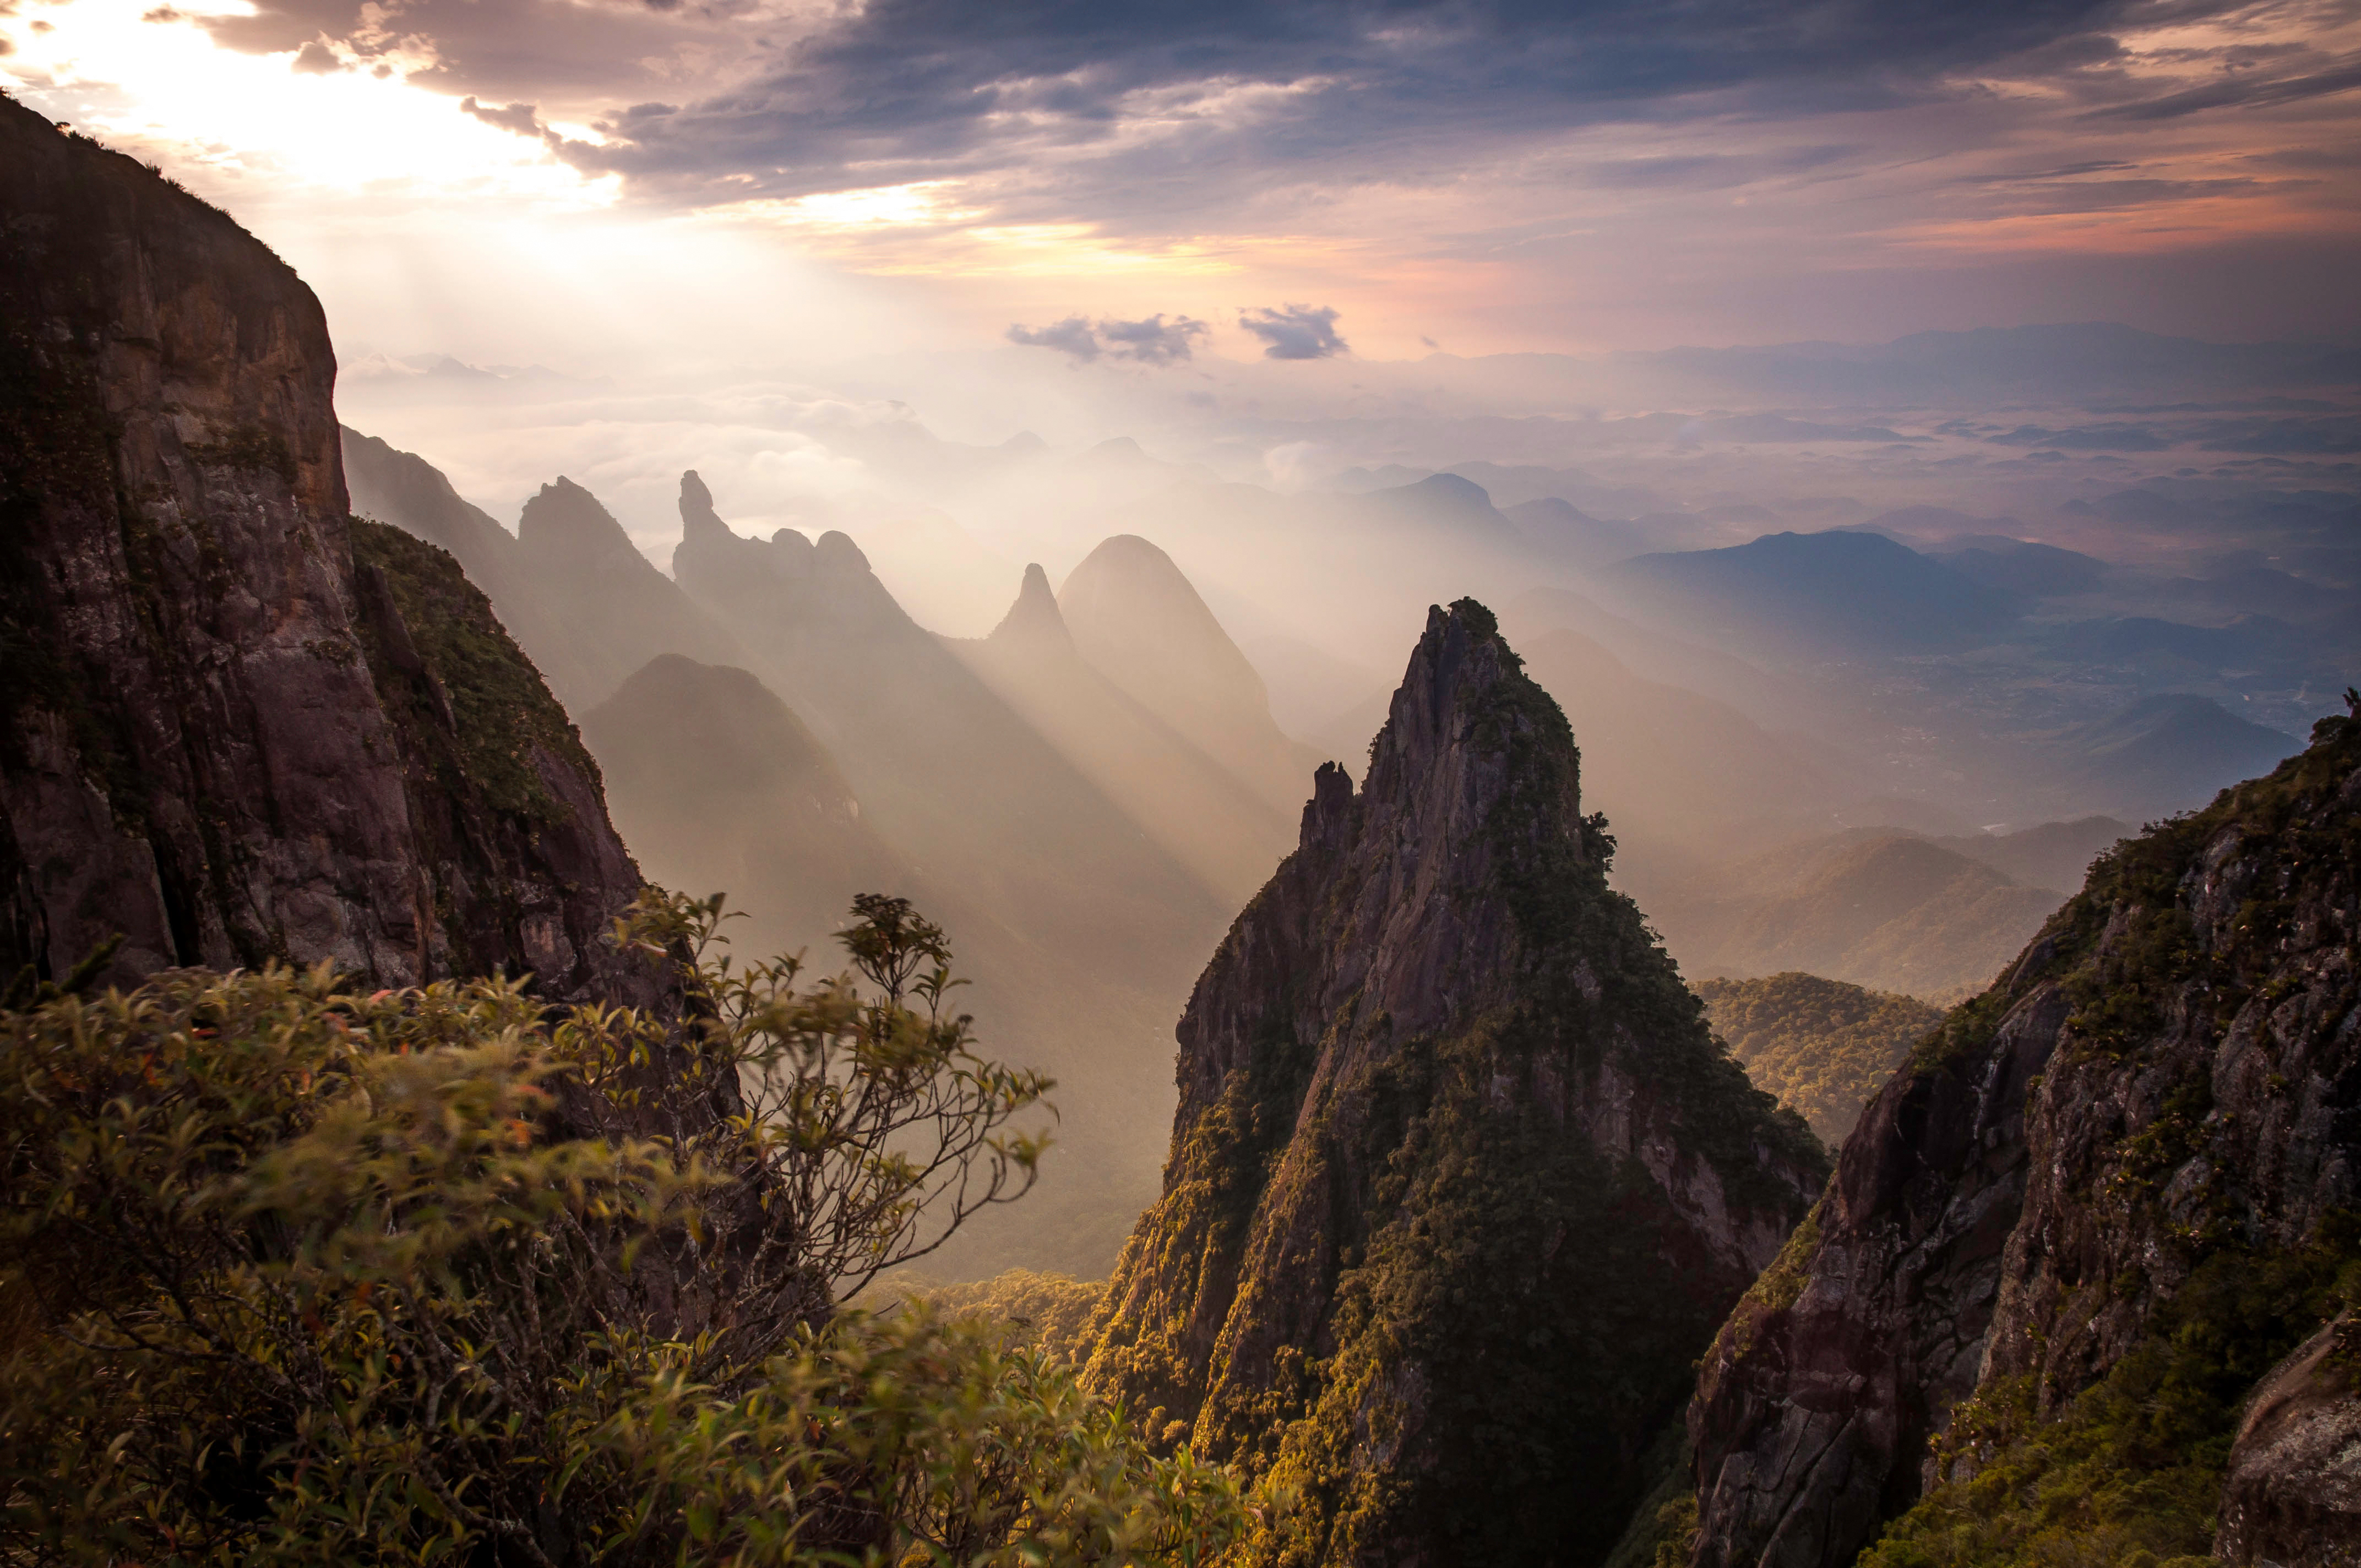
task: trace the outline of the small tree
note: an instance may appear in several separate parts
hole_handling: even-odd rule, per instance
[[[972,1212],[1028,1187],[1040,1145],[1009,1127],[1049,1085],[977,1056],[939,933],[902,905],[865,905],[847,943],[871,992],[844,976],[800,989],[793,959],[737,970],[713,954],[722,905],[650,895],[619,933],[654,961],[684,961],[681,1018],[588,1006],[553,1011],[502,980],[362,994],[322,970],[168,973],[128,995],[53,995],[0,1016],[0,1561],[47,1562],[1140,1563],[1202,1561],[1235,1531],[1238,1503],[1224,1476],[1188,1462],[1157,1463],[1064,1373],[976,1328],[836,1309],[879,1270],[930,1249]]]

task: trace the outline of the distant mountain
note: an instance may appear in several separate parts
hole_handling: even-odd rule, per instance
[[[2092,816],[2071,821],[2048,823],[2019,831],[1933,838],[1936,844],[1986,865],[2020,883],[2044,888],[2062,888],[2081,885],[2092,859],[2119,840],[2136,832],[2135,825],[2105,816]]]
[[[1504,514],[1514,528],[1536,551],[1586,573],[1658,548],[1657,541],[1637,524],[1602,520],[1587,514],[1561,498],[1548,497],[1506,508]]]
[[[1311,774],[1323,758],[1279,730],[1262,679],[1170,556],[1146,539],[1126,534],[1106,539],[1070,573],[1058,593],[1057,605],[1082,658],[1146,708],[1225,768],[1268,806],[1291,822],[1309,795]]]
[[[2208,697],[2170,693],[2143,699],[2104,720],[2075,729],[2060,739],[2060,751],[2087,794],[2133,816],[2160,815],[2204,804],[2218,789],[2268,770],[2302,747],[2294,737],[2242,719]]]
[[[1882,535],[1850,532],[1782,532],[1725,549],[1644,555],[1608,567],[1600,576],[1642,615],[1724,644],[1834,654],[1881,655],[1949,648],[2000,629],[2014,618],[2013,598]]]
[[[1874,989],[1944,1001],[1986,983],[2063,900],[2060,892],[2019,884],[1993,867],[1915,835],[1867,828],[1796,843],[1708,870],[1685,881],[1634,889],[1686,973],[1706,976],[1751,976],[1797,970]]]
[[[1017,599],[992,635],[979,640],[947,640],[947,644],[990,687],[1227,906],[1240,906],[1267,878],[1292,839],[1292,824],[1278,809],[1173,727],[1111,682],[1080,655],[1041,566],[1028,565]]]
[[[501,621],[540,666],[553,689],[572,712],[582,713],[613,693],[626,676],[662,653],[727,663],[744,662],[743,651],[647,559],[591,493],[562,476],[528,501],[515,536],[458,495],[444,475],[423,458],[346,427],[341,432],[353,509],[449,551],[490,599]]]
[[[2044,543],[1997,539],[1955,548],[1935,548],[1927,553],[1953,571],[1993,588],[2033,598],[2070,597],[2093,591],[2099,587],[2108,570],[2107,563],[2084,554]]]
[[[862,820],[859,802],[837,765],[803,723],[751,673],[665,654],[652,660],[580,720],[583,737],[604,773],[611,814],[651,880],[697,896],[724,890],[752,921],[735,944],[748,957],[812,945],[840,926],[856,893],[922,894],[906,862]],[[839,955],[823,952],[819,963],[830,968]]]
[[[1444,471],[1403,486],[1371,490],[1358,497],[1353,508],[1366,522],[1419,533],[1454,535],[1497,544],[1511,541],[1516,532],[1482,487],[1460,476]]]
[[[1521,637],[1527,673],[1560,702],[1583,755],[1587,795],[1626,835],[1684,838],[1752,819],[1826,813],[1840,787],[1794,746],[1764,730],[1737,707],[1676,686],[1642,679],[1595,641],[1569,629],[1556,628]]]
[[[1820,1139],[1833,1149],[1850,1133],[1866,1103],[1887,1082],[1916,1044],[1942,1022],[1944,1009],[1908,996],[1883,992],[1801,972],[1789,971],[1755,979],[1700,981],[1695,986],[1713,1027],[1757,1086],[1804,1114]]]

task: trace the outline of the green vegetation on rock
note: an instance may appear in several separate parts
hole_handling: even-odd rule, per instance
[[[1867,1102],[1908,1058],[1913,1046],[1942,1023],[1943,1008],[1912,998],[1793,971],[1751,980],[1708,980],[1695,983],[1710,1022],[1755,1084],[1803,1115],[1824,1143],[1835,1148],[1851,1130]]]
[[[2031,1378],[2014,1378],[1987,1387],[1957,1410],[1933,1457],[1937,1472],[1951,1476],[1898,1519],[1862,1557],[1859,1568],[2047,1568],[2065,1563],[2133,1567],[2210,1563],[2226,1462],[2248,1392],[2273,1365],[2348,1302],[2361,1281],[2361,1237],[2348,1215],[2325,1229],[2323,1242],[2299,1251],[2260,1255],[2239,1248],[2213,1255],[2159,1314],[2144,1339],[2093,1386],[2043,1420]]]
[[[400,628],[369,622],[374,642],[370,660],[390,709],[407,694],[413,730],[441,729],[448,740],[434,749],[438,773],[458,773],[494,808],[530,818],[551,819],[566,810],[544,784],[533,753],[543,749],[595,784],[600,774],[572,722],[532,663],[503,629],[487,598],[447,552],[390,525],[357,518],[350,524],[356,566],[380,574],[401,619]],[[464,793],[459,776],[440,780],[456,794]],[[448,711],[448,725],[433,723],[438,706]],[[405,633],[415,662],[396,645]]]

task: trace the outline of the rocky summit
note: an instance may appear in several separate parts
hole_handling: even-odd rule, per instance
[[[386,985],[499,969],[533,971],[552,994],[631,996],[646,981],[598,940],[640,879],[606,816],[597,772],[555,700],[448,554],[349,515],[331,397],[335,367],[319,302],[283,262],[226,216],[140,166],[3,99],[0,103],[0,970],[59,978],[119,935],[109,975],[126,979],[169,966],[333,961]]]
[[[1957,1009],[1869,1106],[1813,1216],[1719,1333],[1689,1413],[1700,1514],[1693,1558],[1700,1568],[1839,1568],[1884,1537],[1881,1563],[2032,1561],[2004,1554],[2046,1541],[2050,1561],[2126,1561],[2213,1552],[2234,1563],[2347,1563],[2361,1535],[2361,1417],[2347,1319],[2361,1247],[2361,1015],[2353,946],[2361,922],[2361,717],[2324,718],[2304,753],[2100,857],[2085,883],[1990,992]]]
[[[1162,1196],[1130,1237],[1094,1331],[1087,1376],[1126,1398],[1160,1442],[1238,1463],[1271,1501],[1246,1559],[1310,1564],[1589,1563],[1604,1557],[1650,1481],[1649,1451],[1680,1405],[1713,1327],[1779,1248],[1826,1176],[1823,1153],[1798,1120],[1748,1086],[1632,905],[1605,882],[1612,843],[1602,818],[1582,815],[1575,738],[1478,603],[1431,611],[1358,794],[1341,768],[1323,767],[1294,851],[1237,919],[1198,982],[1179,1028],[1180,1102]]]

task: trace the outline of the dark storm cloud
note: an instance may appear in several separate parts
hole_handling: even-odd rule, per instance
[[[1332,308],[1317,308],[1290,304],[1277,309],[1258,308],[1241,313],[1240,326],[1264,342],[1266,357],[1285,360],[1302,360],[1329,357],[1347,351],[1348,346],[1334,331],[1339,313]]]
[[[1045,347],[1063,353],[1080,363],[1089,363],[1103,356],[1161,367],[1191,359],[1195,341],[1210,334],[1208,324],[1181,314],[1169,323],[1161,313],[1137,321],[1105,319],[1094,323],[1078,314],[1039,329],[1014,324],[1005,332],[1008,341],[1021,345]]]

